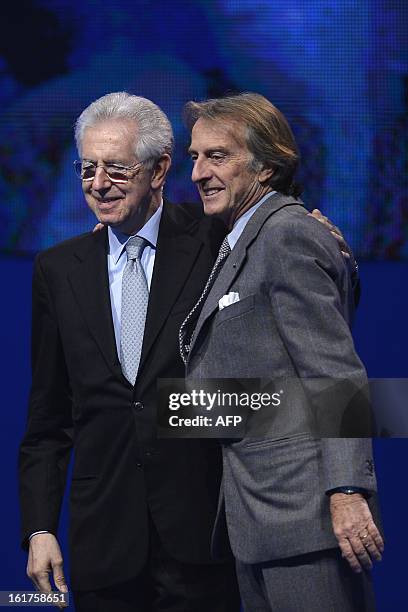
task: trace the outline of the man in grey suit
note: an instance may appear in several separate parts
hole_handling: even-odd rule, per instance
[[[283,378],[301,381],[306,389],[312,379],[354,381],[360,387],[366,380],[365,370],[356,353],[349,328],[353,309],[350,274],[333,237],[307,214],[293,179],[298,161],[297,146],[285,117],[261,95],[247,93],[199,103],[190,102],[186,108],[186,122],[192,133],[190,152],[193,163],[192,180],[197,184],[206,214],[221,216],[230,229],[221,249],[218,264],[202,297],[203,307],[192,311],[180,329],[181,350],[189,379],[218,378]],[[373,610],[374,603],[369,575],[373,560],[380,560],[384,543],[372,516],[376,487],[370,439],[316,437],[292,405],[285,407],[264,436],[223,443],[223,485],[214,537],[216,545],[218,527],[226,519],[231,547],[234,553],[245,612],[348,611]]]

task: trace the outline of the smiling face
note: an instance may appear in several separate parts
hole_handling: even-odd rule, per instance
[[[83,192],[88,205],[101,223],[111,226],[127,234],[136,233],[147,221],[159,206],[161,199],[161,188],[170,163],[168,155],[159,162],[154,170],[148,170],[142,165],[131,177],[126,183],[115,183],[110,180],[103,167],[98,166],[93,181],[82,181]],[[135,156],[135,136],[137,139],[137,127],[133,121],[124,119],[113,119],[99,122],[93,126],[85,129],[81,145],[81,159],[108,166],[113,163],[128,166],[132,166],[138,161]]]
[[[267,193],[271,190],[265,181],[273,174],[271,170],[254,171],[251,167],[252,155],[246,144],[244,126],[231,119],[223,119],[222,121],[199,118],[193,126],[189,151],[194,165],[192,173],[192,179],[197,185],[204,207],[205,215],[220,215],[230,228],[237,219]]]

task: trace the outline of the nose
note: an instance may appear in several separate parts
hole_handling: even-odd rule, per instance
[[[95,176],[92,182],[92,189],[100,191],[98,190],[108,189],[112,184],[106,172],[102,166],[96,167]]]
[[[197,157],[193,162],[192,176],[191,177],[193,182],[196,183],[211,177],[210,167],[208,161],[208,160],[201,158]]]

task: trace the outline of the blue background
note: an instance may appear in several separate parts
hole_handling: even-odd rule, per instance
[[[3,494],[1,507],[2,543],[0,590],[30,588],[24,573],[26,555],[19,550],[18,511],[16,495],[16,452],[24,427],[29,382],[30,290],[33,255],[37,250],[93,227],[94,220],[86,207],[71,165],[77,155],[73,145],[72,126],[76,117],[89,102],[106,92],[124,89],[153,99],[167,112],[175,128],[177,150],[166,194],[175,201],[198,199],[189,181],[191,166],[184,153],[189,141],[179,116],[184,102],[237,90],[255,90],[269,97],[291,120],[304,157],[300,177],[305,184],[305,200],[310,207],[318,206],[341,227],[360,258],[363,293],[354,331],[357,348],[371,377],[408,377],[407,358],[408,262],[407,143],[406,139],[408,88],[407,40],[408,10],[405,1],[367,0],[302,0],[170,1],[74,2],[67,0],[24,0],[1,7],[2,36],[0,42],[0,227],[0,275],[3,298],[0,302],[2,360],[1,375],[3,419],[0,442]],[[406,531],[408,440],[380,440],[376,442],[377,467],[387,548],[382,564],[374,571],[380,612],[408,609],[405,556],[408,543]],[[64,513],[61,537],[65,543],[66,517]]]
[[[404,258],[408,253],[407,139],[408,113],[408,56],[407,52],[408,4],[403,0],[203,0],[124,0],[120,1],[24,0],[2,3],[0,53],[0,249],[34,251],[86,230],[93,223],[73,176],[72,162],[77,155],[72,140],[72,125],[82,109],[101,94],[125,89],[152,99],[167,112],[175,128],[177,149],[166,195],[175,201],[198,198],[189,180],[191,165],[185,153],[189,137],[180,120],[182,105],[191,98],[199,99],[231,91],[254,90],[267,96],[288,116],[299,142],[303,160],[299,178],[305,185],[305,198],[311,207],[320,207],[341,226],[359,257],[382,259]]]

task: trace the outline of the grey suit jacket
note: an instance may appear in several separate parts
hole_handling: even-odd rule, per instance
[[[351,284],[347,268],[335,240],[325,228],[309,217],[301,202],[275,193],[253,215],[221,271],[203,307],[193,336],[187,367],[187,378],[291,378],[307,384],[307,379],[333,379],[354,380],[358,386],[366,381],[365,370],[355,351],[349,327],[354,307]],[[313,435],[303,405],[296,393],[290,403],[283,404],[276,417],[271,419],[261,437],[223,443],[223,486],[214,537],[216,553],[218,529],[226,518],[231,546],[236,557],[245,563],[257,563],[337,546],[331,524],[327,491],[338,486],[357,486],[374,492],[376,488],[370,440],[361,438],[323,438]],[[239,301],[219,311],[218,300],[230,291],[239,293]]]

